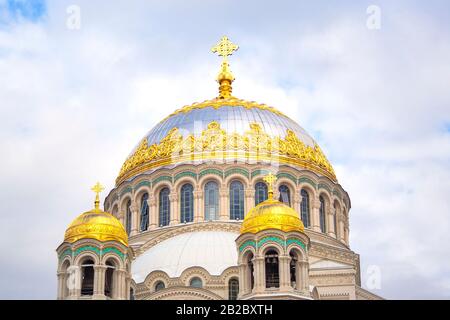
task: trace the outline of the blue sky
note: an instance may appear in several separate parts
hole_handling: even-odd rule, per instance
[[[450,224],[448,219],[450,182],[450,95],[447,87],[450,82],[450,10],[448,1],[214,1],[51,1],[0,1],[0,146],[3,155],[0,159],[0,221],[1,249],[0,298],[55,298],[56,276],[56,248],[62,240],[65,228],[76,215],[90,207],[92,201],[89,186],[98,179],[111,189],[122,162],[141,137],[172,110],[189,103],[215,97],[217,89],[215,81],[219,60],[208,51],[224,33],[241,47],[231,59],[231,66],[236,78],[233,89],[236,96],[273,105],[294,119],[316,139],[334,166],[339,180],[352,199],[350,238],[352,249],[361,254],[363,285],[367,279],[368,266],[378,265],[382,273],[382,287],[374,292],[388,298],[450,298]],[[381,10],[381,29],[376,31],[366,28],[367,6],[377,4]],[[67,7],[75,3],[81,8],[81,29],[67,29]]]
[[[46,4],[44,0],[7,0],[0,3],[0,10],[4,10],[8,12],[9,16],[14,20],[21,19],[27,20],[35,22],[39,21],[41,18],[45,16],[46,10]]]

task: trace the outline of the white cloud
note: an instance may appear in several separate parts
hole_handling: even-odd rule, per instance
[[[317,139],[334,164],[340,181],[352,199],[351,222],[351,248],[361,254],[364,283],[366,266],[376,264],[382,270],[382,290],[375,292],[390,298],[446,298],[450,276],[448,221],[449,199],[450,134],[443,129],[450,121],[448,85],[450,76],[447,60],[450,53],[448,28],[421,15],[419,7],[412,7],[405,13],[398,9],[402,4],[381,5],[384,19],[381,31],[375,32],[365,29],[365,9],[350,5],[338,12],[318,11],[310,4],[290,3],[290,10],[270,7],[273,18],[281,22],[277,25],[268,23],[267,11],[255,16],[252,3],[243,5],[239,13],[223,7],[227,19],[210,14],[218,9],[213,4],[193,3],[188,7],[157,3],[110,6],[81,1],[82,27],[79,32],[65,29],[65,2],[49,4],[48,19],[36,25],[21,21],[0,29],[0,146],[2,153],[0,160],[0,230],[2,251],[0,297],[55,298],[56,248],[68,223],[78,214],[90,207],[92,200],[88,187],[98,179],[111,189],[122,162],[144,133],[170,112],[186,104],[212,98],[218,89],[214,81],[219,60],[208,53],[209,48],[224,31],[242,47],[232,59],[231,67],[237,77],[233,90],[237,96],[273,105],[295,119]],[[251,22],[242,18],[251,13],[255,17]]]

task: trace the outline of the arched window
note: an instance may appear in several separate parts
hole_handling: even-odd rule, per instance
[[[303,223],[305,228],[308,228],[310,225],[310,212],[309,195],[307,191],[303,189],[301,191],[301,219]]]
[[[262,182],[258,182],[255,186],[255,205],[257,205],[262,202],[268,199],[268,189],[266,183]]]
[[[81,268],[82,274],[81,272],[82,280],[81,291],[81,295],[93,295],[94,283],[94,267],[93,269],[94,264],[93,260],[89,259],[87,259],[81,264]]]
[[[210,181],[205,185],[204,189],[204,193],[205,201],[204,199],[205,219],[207,221],[212,220],[216,220],[219,218],[218,215],[219,212],[218,185],[215,181]]]
[[[265,255],[265,272],[266,288],[278,288],[279,286],[279,268],[278,253],[274,250],[269,250]]]
[[[290,192],[289,188],[285,185],[280,185],[279,188],[279,201],[282,202],[288,206],[292,205],[291,204],[290,196]]]
[[[166,187],[161,190],[159,194],[159,225],[161,226],[165,226],[169,225],[170,217],[170,203],[169,198],[170,190]]]
[[[149,196],[148,193],[144,193],[141,199],[141,217],[140,230],[142,231],[146,231],[148,227],[149,223],[149,209],[148,200]]]
[[[158,291],[165,289],[165,285],[163,281],[158,281],[155,286],[155,292]]]
[[[238,279],[234,278],[231,278],[228,283],[228,288],[229,300],[237,300],[239,289],[239,283]]]
[[[195,277],[190,280],[190,287],[198,288],[202,288],[202,280],[200,278],[196,277]]]
[[[325,201],[323,197],[321,195],[319,198],[320,205],[319,212],[320,228],[322,232],[325,232],[326,230],[326,223],[325,206]]]
[[[240,181],[234,180],[236,181],[231,182],[230,187],[230,219],[234,220],[238,219],[242,220],[244,217],[244,192],[242,183]]]
[[[114,279],[114,274],[115,268],[114,264],[110,261],[107,261],[106,264],[107,270],[106,268],[105,277],[105,281],[104,292],[105,296],[112,298],[113,297]]]
[[[126,231],[129,236],[131,232],[132,217],[131,206],[131,200],[128,200],[126,207]]]
[[[297,268],[298,258],[296,253],[292,251],[290,253],[290,282],[291,286],[295,289],[297,286]]]
[[[180,206],[180,221],[183,223],[188,222],[192,222],[193,220],[193,211],[194,207],[193,198],[193,186],[190,184],[185,184],[181,187]]]
[[[130,288],[130,300],[135,300],[134,289],[132,288]]]

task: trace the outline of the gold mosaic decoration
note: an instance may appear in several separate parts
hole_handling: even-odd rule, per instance
[[[278,163],[298,165],[326,176],[336,182],[335,172],[320,148],[316,143],[313,147],[305,145],[292,130],[287,129],[285,138],[272,137],[265,133],[259,123],[252,123],[249,130],[243,134],[235,133],[228,133],[223,130],[218,122],[212,121],[199,136],[189,135],[184,138],[176,127],[171,129],[166,136],[159,143],[148,146],[147,138],[143,139],[133,154],[124,163],[116,180],[117,185],[129,178],[156,167],[190,161],[239,159],[252,162],[269,161]]]

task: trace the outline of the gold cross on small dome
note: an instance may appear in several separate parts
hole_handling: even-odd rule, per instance
[[[229,40],[227,36],[225,36],[221,38],[220,42],[211,49],[213,53],[216,53],[224,58],[224,61],[227,60],[227,56],[229,56],[233,54],[233,52],[238,50],[239,46],[235,44],[234,44]]]
[[[105,188],[98,182],[90,189],[96,193],[95,204],[95,209],[98,210],[99,208],[99,193]]]
[[[271,173],[270,173],[264,177],[263,180],[267,185],[268,187],[268,191],[269,199],[272,199],[273,193],[273,187],[274,183],[277,179],[277,177]]]

